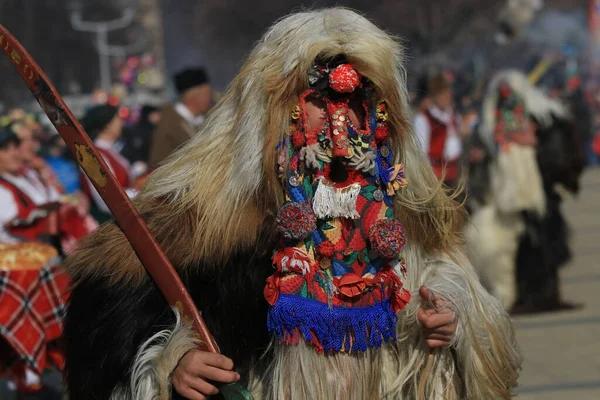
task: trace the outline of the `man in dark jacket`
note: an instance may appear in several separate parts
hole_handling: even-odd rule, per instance
[[[211,107],[212,92],[208,77],[203,67],[195,69],[187,69],[175,75],[175,85],[180,99],[174,106],[168,105],[161,110],[161,118],[152,139],[150,150],[149,162],[150,166],[156,166],[160,163],[176,149],[192,137],[200,125],[204,121],[205,115]]]

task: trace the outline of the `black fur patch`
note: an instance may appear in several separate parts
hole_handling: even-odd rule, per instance
[[[546,200],[546,215],[542,218],[525,213],[524,218],[526,231],[520,240],[516,264],[517,292],[516,306],[534,307],[538,309],[551,309],[558,306],[561,302],[558,269],[570,260],[571,254],[568,241],[570,232],[561,210],[561,198],[555,190],[555,185],[559,183],[573,193],[579,192],[579,180],[585,164],[579,139],[572,124],[568,121],[555,118],[550,126],[537,131],[538,142],[537,159],[542,179]]]
[[[106,279],[85,280],[76,282],[71,294],[65,323],[66,361],[65,380],[70,399],[108,400],[115,387],[129,384],[131,366],[137,351],[143,342],[160,330],[172,326],[175,320],[174,316],[160,292],[148,276],[141,286],[134,289],[123,285],[109,286]],[[260,370],[262,366],[268,365],[269,355],[259,360],[268,346],[269,338],[266,326],[267,303],[262,294],[266,278],[272,273],[271,250],[275,247],[265,234],[261,241],[263,248],[259,253],[254,249],[235,253],[227,264],[217,266],[203,264],[186,268],[187,275],[182,277],[186,285],[220,347],[223,354],[233,359],[237,370],[242,376],[242,384],[247,383],[249,369],[252,365]]]

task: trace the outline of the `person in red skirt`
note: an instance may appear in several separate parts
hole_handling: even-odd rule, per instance
[[[10,130],[0,130],[0,375],[8,375],[10,388],[17,391],[20,399],[60,399],[59,393],[41,383],[40,375],[50,363],[61,369],[64,363],[56,342],[62,334],[62,322],[66,289],[69,282],[68,276],[58,265],[60,259],[55,248],[42,242],[50,243],[53,236],[51,216],[55,203],[40,203],[40,199],[32,199],[20,186],[25,182],[36,188],[35,181],[29,182],[27,176],[21,178],[22,163],[19,138]]]

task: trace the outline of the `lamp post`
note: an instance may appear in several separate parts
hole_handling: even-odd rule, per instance
[[[72,28],[79,31],[92,32],[96,33],[96,45],[99,56],[100,80],[102,89],[108,92],[111,87],[110,54],[114,54],[114,50],[108,43],[108,32],[115,30],[122,29],[130,25],[134,19],[135,13],[134,7],[126,7],[120,17],[112,20],[104,21],[84,21],[82,15],[81,3],[76,0],[70,3],[71,12],[70,17]]]

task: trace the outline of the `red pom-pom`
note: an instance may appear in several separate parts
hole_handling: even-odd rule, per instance
[[[318,246],[317,251],[319,255],[326,258],[330,258],[333,256],[334,252],[334,248],[333,244],[329,241],[325,240]]]
[[[302,133],[297,130],[292,134],[292,145],[297,149],[303,148],[306,142],[305,137]]]
[[[378,143],[382,143],[386,141],[388,139],[389,133],[387,125],[385,124],[379,123],[381,124],[377,124],[377,126],[375,130],[375,139]]]
[[[316,228],[316,216],[315,216],[311,206],[307,203],[290,203],[283,206],[279,211],[277,218],[278,229],[286,239],[296,239],[298,240],[306,238],[314,232]]]
[[[342,93],[352,93],[360,84],[360,77],[357,71],[349,64],[342,64],[337,67],[330,73],[329,78],[329,84],[331,88],[337,92]]]
[[[406,233],[404,228],[400,222],[394,219],[380,219],[371,227],[369,237],[372,247],[381,257],[389,259],[397,258],[406,244]]]

